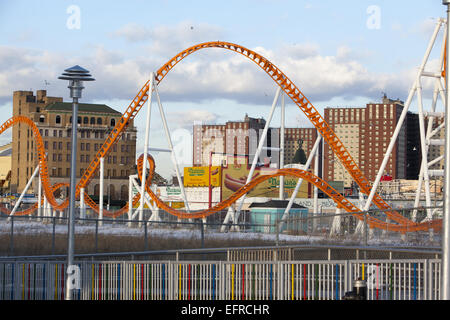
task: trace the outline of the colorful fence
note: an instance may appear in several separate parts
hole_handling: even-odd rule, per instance
[[[86,262],[79,263],[80,273],[80,288],[73,290],[73,299],[84,300],[340,300],[352,287],[352,281],[359,278],[367,281],[368,289],[368,300],[419,300],[439,298],[440,268],[440,260],[409,260],[347,261],[305,261],[261,262],[105,262],[98,263]],[[0,263],[0,300],[61,300],[65,299],[66,267],[65,263],[45,262],[14,262],[12,263]]]

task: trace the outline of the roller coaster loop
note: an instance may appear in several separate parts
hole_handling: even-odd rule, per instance
[[[341,141],[321,115],[306,97],[284,73],[268,60],[259,54],[242,46],[232,43],[216,41],[201,43],[188,48],[176,55],[166,63],[156,72],[155,79],[157,85],[161,82],[171,69],[190,54],[205,48],[219,48],[228,50],[238,53],[251,60],[267,73],[275,82],[305,114],[331,148],[363,193],[370,194],[371,186]],[[280,169],[271,175],[258,176],[240,189],[226,200],[209,209],[200,212],[190,213],[184,213],[171,208],[166,205],[152,193],[149,187],[152,173],[146,181],[146,190],[158,207],[181,218],[196,218],[205,217],[228,207],[255,186],[270,177],[289,175],[305,179],[316,186],[332,198],[338,206],[355,215],[358,219],[362,219],[362,214],[358,214],[359,209],[321,179],[306,171],[295,169]],[[105,157],[111,148],[121,136],[127,126],[135,117],[149,97],[150,79],[140,90],[110,133],[92,161],[84,172],[76,188],[76,197],[79,197],[81,188],[85,188],[94,176],[99,167],[100,158]],[[56,189],[67,184],[62,184],[51,186],[49,178],[44,146],[39,131],[31,119],[23,116],[15,116],[6,121],[0,128],[0,134],[15,124],[21,122],[26,124],[30,127],[35,139],[40,168],[40,176],[45,196],[54,209],[61,210],[68,206],[68,199],[61,203],[57,202],[53,194]],[[387,223],[370,216],[368,220],[368,226],[400,232],[406,232],[441,228],[442,220],[438,219],[420,223],[416,223],[405,217],[390,207],[377,193],[373,199],[373,203],[386,214],[393,223]],[[118,211],[112,212],[104,210],[104,216],[119,216],[128,211],[128,204]],[[98,213],[99,209],[97,204],[85,193],[85,203]],[[30,214],[35,208],[16,213],[16,215]],[[139,201],[139,193],[133,199],[133,206]],[[138,160],[138,171],[143,162],[142,156]],[[152,170],[154,170],[154,159],[149,158]],[[6,208],[1,208],[5,212]]]

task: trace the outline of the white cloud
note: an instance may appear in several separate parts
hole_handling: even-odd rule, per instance
[[[96,81],[89,84],[89,89],[84,92],[85,99],[97,100],[108,99],[123,99],[131,101],[149,77],[150,72],[156,70],[165,62],[160,55],[149,55],[145,52],[132,59],[123,53],[111,51],[99,46],[86,55],[67,60],[63,55],[45,51],[31,50],[2,46],[0,50],[0,102],[10,101],[14,90],[23,90],[44,88],[44,79],[52,84],[49,88],[51,95],[67,96],[66,84],[57,79],[63,70],[73,64],[79,64],[91,71]],[[285,44],[275,50],[261,47],[251,48],[266,57],[281,69],[313,103],[327,101],[335,97],[379,97],[382,92],[392,92],[396,97],[405,98],[415,76],[415,69],[405,70],[399,73],[385,74],[369,70],[358,60],[358,53],[347,47],[338,47],[336,55],[321,55],[318,44],[307,43],[290,45]],[[165,101],[187,101],[200,103],[220,99],[234,100],[240,103],[265,104],[275,85],[263,71],[243,56],[219,49],[205,49],[180,62],[166,77],[160,85],[160,91]],[[159,51],[169,51],[170,47],[181,47],[188,40],[181,40],[183,34],[188,34],[190,30],[184,31],[181,24],[172,30],[168,27],[159,29],[156,43],[150,44],[153,48],[160,46]],[[171,34],[175,35],[167,47],[163,47],[163,38]],[[181,50],[172,50],[171,57]]]
[[[204,23],[198,23],[190,21],[183,21],[173,26],[168,26],[162,25],[151,28],[146,26],[133,23],[126,25],[112,33],[111,36],[124,39],[128,42],[137,43],[149,43],[146,50],[153,55],[161,55],[167,58],[167,54],[173,55],[186,48],[201,42],[213,41],[222,39],[224,35],[223,30],[217,26]]]
[[[171,124],[171,128],[182,128],[192,130],[193,125],[200,120],[206,124],[210,124],[215,123],[218,118],[218,115],[209,111],[205,110],[195,110],[189,109],[191,110],[186,110],[169,112],[167,116],[167,121]]]

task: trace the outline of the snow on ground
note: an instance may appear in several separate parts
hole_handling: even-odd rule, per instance
[[[201,233],[198,227],[190,229],[184,227],[175,229],[169,228],[153,227],[149,225],[147,231],[149,236],[156,236],[169,238],[188,239],[200,239]],[[205,239],[212,238],[221,240],[234,239],[244,239],[249,240],[253,239],[262,240],[276,240],[276,234],[269,234],[250,232],[222,232],[205,230],[204,235]],[[98,232],[103,235],[132,236],[144,236],[144,227],[136,227],[138,226],[129,227],[125,224],[121,223],[104,223],[102,226],[98,225]],[[14,221],[14,234],[32,234],[47,233],[51,234],[53,231],[53,224],[33,221],[28,221]],[[300,241],[323,240],[323,237],[299,236],[280,234],[279,241]],[[84,225],[76,224],[75,229],[75,233],[80,234],[90,234],[95,233],[95,224]],[[0,234],[9,234],[11,231],[11,223],[6,220],[0,220]],[[68,232],[68,226],[64,224],[55,224],[55,234],[64,234]]]
[[[250,232],[220,232],[216,230],[206,230],[204,233],[205,242],[209,239],[220,240],[255,240],[266,241],[275,243],[277,240],[277,235],[273,234]],[[183,239],[190,240],[201,239],[201,232],[197,226],[190,229],[185,227],[175,228],[167,228],[157,227],[149,225],[147,230],[148,236],[171,239]],[[353,244],[358,241],[350,238],[346,239],[331,238],[326,236],[315,236],[307,235],[299,236],[279,234],[278,241],[285,243],[299,243],[322,244],[327,243],[336,245]],[[128,227],[127,224],[117,222],[115,223],[104,223],[102,226],[98,225],[98,233],[104,235],[129,236],[144,237],[144,227]],[[417,239],[414,241],[401,239],[400,235],[394,234],[394,237],[388,238],[374,238],[368,239],[368,244],[376,246],[379,245],[402,246],[415,245],[434,246],[440,243],[437,235],[432,242],[424,236],[418,243]],[[26,217],[24,220],[14,221],[14,234],[39,234],[43,233],[52,234],[53,230],[53,222],[47,223],[27,220]],[[76,224],[75,229],[75,234],[95,234],[96,230],[95,224]],[[11,231],[11,223],[4,219],[0,219],[0,234],[9,235]],[[54,225],[56,234],[66,234],[68,231],[68,225],[58,223]],[[363,243],[362,237],[358,242]]]

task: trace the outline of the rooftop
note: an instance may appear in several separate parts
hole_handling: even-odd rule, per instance
[[[78,103],[78,111],[81,113],[105,113],[112,114],[121,115],[121,113],[104,104],[98,104]],[[51,111],[65,111],[72,112],[72,102],[57,102],[47,105],[44,110]]]

